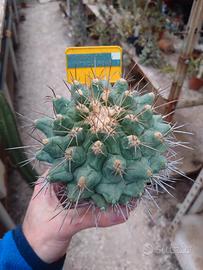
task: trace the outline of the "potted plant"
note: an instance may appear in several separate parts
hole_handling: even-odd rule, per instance
[[[149,38],[139,57],[139,61],[141,65],[142,64],[146,66],[151,66],[155,68],[160,68],[165,64],[164,61],[163,57],[161,53],[161,52],[157,46],[156,42],[152,37],[150,40]]]
[[[190,58],[189,65],[188,69],[189,77],[188,83],[189,89],[197,91],[203,86],[203,56],[201,56],[195,59],[192,57]]]
[[[135,48],[135,51],[138,57],[139,56],[141,55],[146,43],[144,37],[141,35],[140,35],[137,40],[136,40],[134,44]]]

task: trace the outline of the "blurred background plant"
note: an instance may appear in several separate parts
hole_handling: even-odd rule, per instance
[[[203,56],[202,54],[196,58],[193,56],[192,55],[189,61],[188,70],[188,83],[189,89],[195,90],[198,91],[203,85]]]
[[[198,56],[200,57],[194,58],[192,55],[189,61],[188,70],[188,74],[190,77],[194,76],[196,77],[200,77],[198,78],[202,77],[202,72],[200,68],[203,64],[203,55]]]
[[[111,33],[111,29],[104,24],[98,21],[96,21],[90,28],[90,37],[97,41],[99,45],[107,45],[116,44],[117,42],[116,34],[115,33]]]
[[[157,48],[156,39],[155,41],[152,37],[151,39],[148,39],[147,44],[146,42],[145,46],[142,51],[139,58],[139,62],[144,65],[149,66],[149,65],[154,67],[157,68],[162,68],[165,64],[165,62],[163,60],[162,54],[158,47]]]
[[[71,0],[70,3],[71,16],[70,16],[73,32],[72,30],[74,41],[75,39],[75,45],[77,46],[81,46],[85,44],[87,37],[87,18],[84,11],[83,1],[81,0]]]

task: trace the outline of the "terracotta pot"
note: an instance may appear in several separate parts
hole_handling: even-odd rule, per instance
[[[28,6],[26,2],[27,1],[22,1],[21,4],[21,8],[27,8]]]
[[[189,89],[197,91],[203,86],[203,79],[195,77],[191,77],[188,82]]]
[[[198,59],[201,55],[202,53],[202,51],[198,49],[194,49],[192,53],[192,55],[191,55],[194,60]]]
[[[158,36],[158,40],[160,40],[164,38],[165,32],[164,30],[160,31],[159,30]]]
[[[159,49],[163,51],[165,53],[169,54],[175,52],[175,51],[172,40],[164,38],[162,40],[161,38],[158,42],[158,45]]]

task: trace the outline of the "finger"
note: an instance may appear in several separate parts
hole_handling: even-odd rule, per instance
[[[108,227],[119,224],[123,223],[128,220],[129,216],[129,212],[126,209],[126,207],[120,207],[120,211],[116,212],[114,211],[110,208],[106,211],[101,211],[100,209],[96,209],[92,212],[93,211],[90,211],[83,216],[85,212],[84,213],[85,209],[80,210],[79,216],[75,217],[74,224],[74,233],[75,233],[81,230],[93,227]]]
[[[89,211],[89,214],[85,216],[85,220],[84,217],[84,209],[79,209],[78,213],[83,217],[82,220],[84,224],[84,226],[88,226],[93,227],[97,225],[99,227],[104,227],[111,226],[117,224],[122,223],[128,220],[129,217],[131,212],[136,208],[137,204],[137,200],[132,200],[129,206],[122,206],[118,205],[116,210],[111,207],[109,207],[106,211],[102,211],[98,208],[94,208],[94,211]],[[81,223],[81,218],[80,221]]]
[[[46,202],[48,203],[50,207],[56,207],[59,201],[56,195],[56,192],[55,192],[57,189],[55,185],[53,184],[49,184],[46,180],[46,178],[49,172],[49,169],[48,169],[40,176],[36,182],[36,183],[32,197],[32,200],[37,200],[39,204],[39,201],[44,202],[42,203]]]
[[[98,227],[106,227],[111,226],[122,223],[128,220],[129,217],[129,213],[127,212],[125,207],[120,207],[119,211],[117,212],[113,210],[110,207],[107,211],[103,212],[99,211],[100,216],[98,218]],[[93,226],[95,226],[95,223],[93,223]]]
[[[48,176],[49,170],[48,168],[44,173],[40,176],[39,177],[35,183],[35,185],[33,195],[34,195],[38,192],[39,192],[41,188],[42,188],[46,181],[46,177]]]

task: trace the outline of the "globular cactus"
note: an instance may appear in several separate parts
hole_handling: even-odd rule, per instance
[[[51,168],[46,179],[47,183],[62,183],[64,187],[64,191],[68,202],[73,205],[84,202],[90,202],[103,210],[107,209],[111,205],[127,205],[132,199],[141,197],[145,190],[145,187],[156,179],[160,172],[166,169],[168,165],[166,154],[170,148],[167,139],[172,130],[171,126],[163,120],[162,116],[156,113],[153,105],[155,97],[154,93],[147,93],[143,95],[136,91],[130,88],[126,80],[121,78],[112,86],[108,81],[94,78],[89,86],[80,84],[77,80],[70,87],[72,98],[69,100],[60,96],[55,96],[52,100],[55,116],[54,118],[44,117],[35,121],[35,127],[47,136],[42,141],[42,147],[36,154],[36,160],[47,162],[51,164]]]

